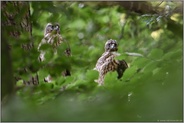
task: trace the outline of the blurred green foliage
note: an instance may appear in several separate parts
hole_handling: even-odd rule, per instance
[[[135,13],[131,13],[124,9],[120,11],[118,6],[97,8],[92,4],[87,4],[84,2],[62,2],[56,1],[54,2],[30,2],[32,29],[32,34],[34,42],[34,48],[29,51],[24,51],[17,45],[17,41],[12,39],[13,46],[15,47],[12,52],[12,62],[14,74],[21,75],[24,79],[28,79],[30,74],[33,76],[38,73],[40,82],[38,86],[27,86],[17,91],[16,94],[9,103],[2,107],[2,121],[133,121],[154,121],[165,120],[182,121],[183,117],[182,107],[183,103],[182,82],[182,65],[183,61],[182,54],[182,30],[183,24],[182,15],[175,16],[173,15],[168,16],[160,15],[143,16]],[[93,70],[97,60],[104,51],[104,45],[107,39],[114,39],[118,41],[120,57],[126,60],[129,66],[125,72],[123,77],[119,81],[115,72],[108,73],[105,78],[105,85],[100,87],[93,81],[98,78],[98,73]],[[64,44],[59,47],[57,56],[53,56],[53,50],[46,45],[42,47],[47,49],[47,60],[43,62],[38,62],[38,54],[37,47],[43,37],[43,32],[45,25],[50,22],[58,22],[61,27],[61,34],[65,40],[69,42],[71,49],[72,57],[68,58],[63,53],[66,46]],[[70,68],[72,76],[62,77],[59,72],[66,68]],[[16,69],[20,69],[28,65],[32,66],[28,73],[16,73]],[[43,78],[50,73],[54,78],[52,83],[44,83]],[[28,37],[22,33],[19,43],[24,43]],[[129,55],[125,52],[136,53],[141,55]],[[176,5],[173,1],[172,6]],[[17,85],[20,86],[21,80]]]

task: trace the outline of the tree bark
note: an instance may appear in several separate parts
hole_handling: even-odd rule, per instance
[[[32,33],[32,29],[30,17],[30,13],[29,2],[15,1],[2,1],[1,4],[1,9],[2,13],[1,17],[2,19],[1,23],[2,29],[4,31],[1,32],[2,38],[2,50],[1,48],[2,56],[2,87],[1,85],[2,93],[1,100],[5,97],[14,93],[15,84],[13,80],[13,71],[12,64],[13,62],[11,58],[11,49],[15,47],[12,45],[13,46],[9,45],[13,42],[19,41],[20,35],[24,33],[29,35],[29,39],[31,39],[25,44],[21,44],[23,45],[19,47],[30,49],[29,48],[33,47],[33,43],[31,40]]]

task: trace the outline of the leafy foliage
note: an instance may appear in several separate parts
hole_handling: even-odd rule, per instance
[[[89,4],[82,2],[62,2],[56,1],[54,2],[30,2],[32,27],[34,44],[34,48],[29,51],[25,51],[19,47],[19,44],[26,42],[27,35],[22,34],[19,41],[10,40],[14,47],[11,55],[14,74],[20,75],[24,79],[29,79],[30,74],[34,76],[38,74],[40,82],[38,86],[26,86],[17,91],[12,101],[3,107],[2,116],[2,121],[144,121],[175,120],[182,121],[182,61],[182,30],[177,30],[176,27],[183,27],[183,21],[181,15],[174,17],[171,13],[170,16],[161,15],[141,16],[136,13],[131,13],[126,10],[119,11],[119,6],[97,8],[92,5],[96,2]],[[120,47],[118,51],[121,55],[116,59],[125,59],[129,66],[120,80],[117,79],[117,73],[113,72],[108,73],[105,78],[105,85],[100,87],[93,81],[98,78],[98,72],[93,70],[97,60],[104,51],[104,45],[107,39],[116,39]],[[57,49],[58,54],[53,56],[53,49],[48,45],[41,47],[47,50],[46,61],[42,62],[38,62],[38,54],[37,47],[43,37],[43,32],[45,25],[49,22],[58,22],[61,26],[61,34],[66,41],[69,42],[72,54],[72,57],[66,57],[63,53],[67,45],[63,44]],[[71,70],[71,76],[64,77],[59,73],[67,67]],[[27,73],[16,73],[17,69],[21,69],[26,66],[31,66]],[[53,78],[52,83],[46,83],[42,80],[50,73]],[[18,81],[17,86],[21,86],[22,81]],[[176,4],[173,2],[172,7]],[[174,20],[171,18],[177,18]]]

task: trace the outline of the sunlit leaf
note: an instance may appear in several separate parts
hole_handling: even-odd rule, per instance
[[[139,53],[134,53],[126,52],[126,54],[130,56],[143,57],[143,55]]]

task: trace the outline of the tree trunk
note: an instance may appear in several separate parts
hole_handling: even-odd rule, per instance
[[[32,28],[30,18],[30,13],[29,2],[15,1],[4,1],[0,3],[2,8],[1,7],[2,14],[1,16],[2,20],[1,24],[2,28],[3,31],[1,32],[2,38],[2,46],[1,50],[2,54],[2,87],[1,85],[2,93],[1,100],[5,97],[9,95],[13,94],[14,90],[15,84],[13,80],[13,71],[12,64],[13,62],[11,56],[11,49],[15,47],[10,43],[14,42],[13,44],[16,42],[18,42],[21,35],[22,34],[26,34],[28,35],[30,40],[24,44],[18,45],[23,48],[30,49],[32,46],[33,48],[33,43],[31,40],[32,32]]]

